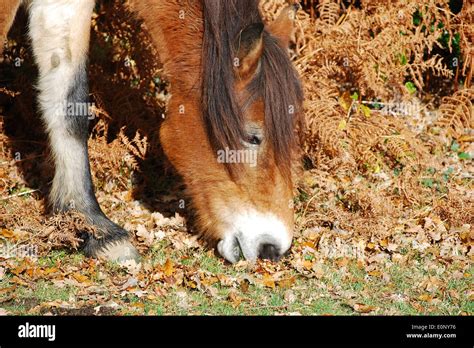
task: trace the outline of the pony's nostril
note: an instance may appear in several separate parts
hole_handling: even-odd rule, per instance
[[[227,260],[232,263],[234,263],[238,262],[241,258],[241,248],[239,242],[237,238],[229,238],[224,240],[220,240],[217,245],[217,249],[220,255],[224,257]]]
[[[259,257],[263,259],[268,259],[274,261],[278,261],[280,257],[280,255],[277,248],[272,244],[263,244],[260,246],[259,253]]]

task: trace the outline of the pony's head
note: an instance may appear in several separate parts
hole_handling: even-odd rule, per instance
[[[161,129],[161,139],[165,153],[184,179],[196,214],[198,227],[206,238],[217,243],[218,252],[230,262],[237,262],[242,256],[246,259],[266,258],[276,260],[289,250],[293,235],[292,164],[297,148],[296,129],[299,125],[302,97],[300,82],[288,56],[288,46],[293,29],[294,6],[284,10],[277,20],[265,27],[258,10],[258,2],[254,0],[233,0],[225,1],[203,0],[201,20],[196,25],[202,32],[199,49],[187,51],[186,55],[199,54],[199,79],[182,79],[180,85],[172,82],[168,116]],[[182,71],[173,74],[187,73],[189,66],[183,63]]]

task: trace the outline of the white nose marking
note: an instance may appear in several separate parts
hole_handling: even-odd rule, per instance
[[[224,237],[218,244],[218,252],[226,259],[231,262],[237,262],[240,258],[240,249],[246,260],[255,261],[258,257],[260,247],[264,244],[273,244],[278,251],[280,255],[287,251],[291,245],[291,239],[289,231],[282,221],[272,214],[266,214],[253,210],[249,211],[237,213],[233,218],[233,222],[228,230],[224,232]]]

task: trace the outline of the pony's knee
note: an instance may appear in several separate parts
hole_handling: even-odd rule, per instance
[[[33,51],[37,60],[40,70],[40,74],[45,74],[49,71],[65,65],[72,70],[84,62],[88,49],[90,33],[90,22],[94,4],[94,0],[80,0],[82,1],[68,0],[56,1],[50,0],[32,0],[29,9],[29,33],[33,43]]]

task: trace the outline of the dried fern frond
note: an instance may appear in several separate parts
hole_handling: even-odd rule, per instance
[[[149,145],[146,136],[141,137],[137,131],[133,139],[130,140],[125,134],[124,131],[125,127],[122,127],[119,134],[119,138],[121,142],[127,149],[130,152],[139,159],[144,160],[146,156],[148,147]]]
[[[378,172],[385,167],[383,160],[375,153],[374,149],[369,146],[363,145],[358,145],[358,152],[357,161],[359,165],[359,169],[364,173],[371,173]]]
[[[410,145],[408,141],[402,137],[391,137],[386,140],[386,147],[387,151],[396,161],[401,163],[405,165],[413,163],[413,159],[414,155],[411,150]]]
[[[471,2],[465,2],[461,12],[456,16],[454,25],[453,26],[460,34],[460,47],[464,61],[461,71],[462,75],[466,77],[465,83],[464,85],[469,88],[471,85],[472,77],[474,69],[474,26],[471,24],[474,23],[474,4]]]
[[[276,19],[282,10],[287,6],[288,6],[288,1],[286,0],[262,0],[264,1],[260,1],[260,11],[262,15],[263,20],[268,23]]]
[[[345,136],[340,127],[341,122],[345,116],[343,112],[335,99],[328,99],[323,102],[319,101],[311,102],[305,106],[317,117],[309,118],[307,120],[307,133],[312,141],[307,142],[306,147],[306,151],[309,153],[313,153],[321,150],[334,157],[342,155],[343,149],[340,142],[344,140]]]
[[[325,24],[329,26],[335,25],[338,20],[340,16],[339,12],[340,10],[340,6],[338,2],[339,1],[325,0],[321,0],[317,8],[319,12],[319,19]]]
[[[437,121],[435,125],[446,131],[448,135],[457,138],[463,134],[467,128],[474,128],[474,111],[473,107],[474,97],[474,88],[470,88],[466,89],[463,89],[448,97],[443,97],[440,109],[441,116]]]

